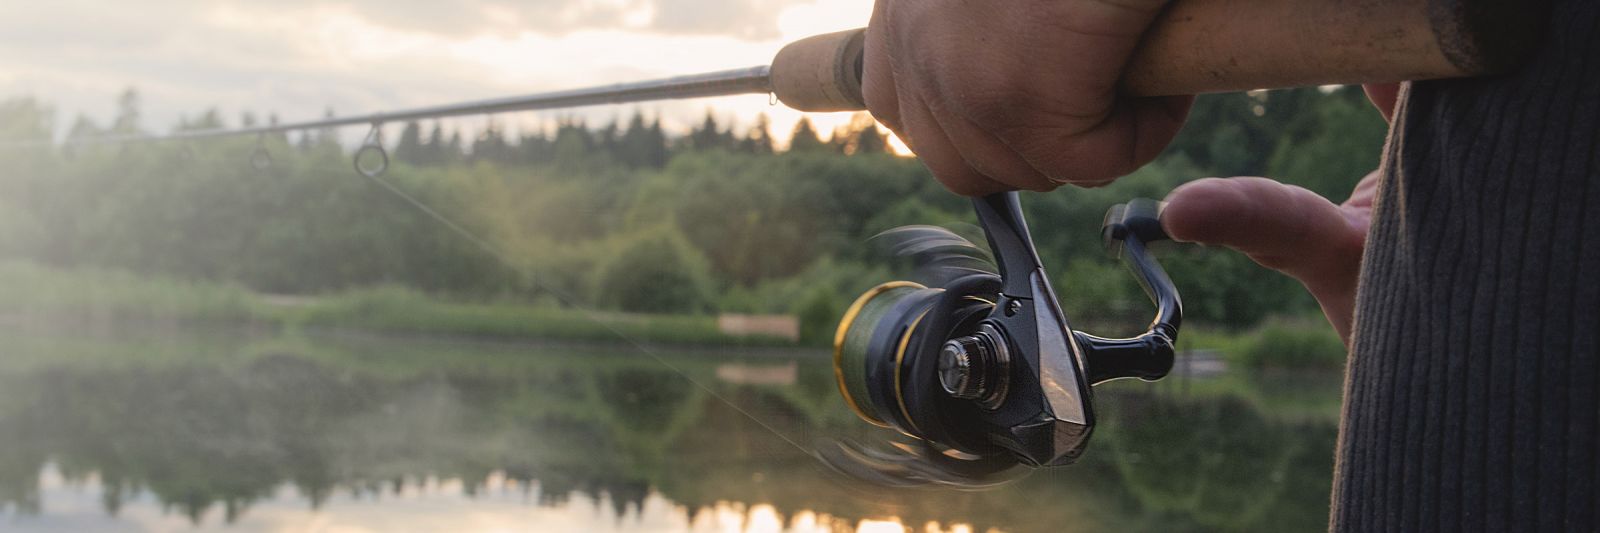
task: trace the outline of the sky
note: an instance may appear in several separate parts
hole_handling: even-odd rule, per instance
[[[784,43],[810,35],[864,26],[872,10],[870,0],[151,0],[116,2],[100,0],[0,1],[0,99],[34,97],[54,107],[60,131],[81,114],[106,125],[114,115],[117,95],[131,86],[140,93],[143,130],[169,132],[181,119],[215,107],[231,126],[247,111],[262,117],[272,112],[285,121],[319,118],[327,108],[344,115],[657,78],[766,64]],[[559,117],[578,115],[597,125],[640,111],[661,117],[667,130],[681,132],[702,120],[707,110],[745,130],[760,112],[772,117],[774,135],[784,141],[801,115],[756,95],[570,110],[517,113],[493,118],[514,135],[551,124]],[[824,133],[848,121],[849,114],[811,114]],[[477,130],[488,117],[472,117],[446,124]],[[344,134],[357,140],[364,132],[351,127]]]

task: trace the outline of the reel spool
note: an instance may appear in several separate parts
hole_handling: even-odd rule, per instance
[[[1102,338],[1071,330],[1047,278],[1024,222],[1015,192],[974,199],[977,214],[999,268],[997,274],[965,268],[936,288],[905,281],[887,282],[866,292],[847,310],[835,335],[834,369],[842,398],[864,421],[899,431],[922,442],[923,448],[900,460],[882,458],[866,467],[876,471],[903,470],[913,462],[923,481],[940,481],[939,475],[927,475],[930,463],[958,482],[981,482],[983,477],[1020,464],[1035,467],[1071,464],[1082,454],[1095,424],[1091,385],[1129,376],[1154,381],[1171,371],[1182,306],[1172,282],[1144,246],[1167,238],[1159,223],[1160,203],[1140,199],[1112,208],[1101,232],[1108,251],[1123,258],[1157,307],[1157,315],[1147,333],[1128,339]],[[966,242],[952,234],[941,244],[909,246],[924,251],[948,247],[950,239]],[[852,456],[859,467],[861,452],[835,455]]]

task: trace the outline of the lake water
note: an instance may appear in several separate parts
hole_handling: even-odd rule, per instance
[[[325,333],[293,334],[185,329],[53,331],[11,325],[0,330],[0,531],[902,531],[1308,531],[1325,529],[1340,387],[1338,374],[1257,376],[1234,371],[1203,378],[1172,377],[1160,384],[1118,383],[1096,389],[1102,422],[1084,459],[1074,466],[1044,470],[1000,488],[981,491],[870,489],[843,481],[812,457],[810,447],[830,439],[883,440],[885,432],[856,420],[837,397],[827,352],[813,350],[731,349],[641,352],[638,348],[524,344]]]

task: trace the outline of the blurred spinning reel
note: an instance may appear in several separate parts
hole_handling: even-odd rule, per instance
[[[838,443],[819,452],[825,462],[847,474],[881,484],[981,486],[1005,481],[1018,464],[1035,467],[1071,464],[1082,454],[1095,424],[1091,385],[1118,378],[1160,379],[1171,370],[1182,305],[1170,279],[1146,249],[1146,244],[1167,238],[1159,223],[1160,203],[1140,199],[1111,208],[1101,231],[1105,245],[1128,264],[1158,309],[1148,332],[1128,340],[1103,338],[1070,330],[1026,228],[1016,193],[1003,193],[973,200],[999,273],[991,273],[980,249],[946,229],[928,226],[901,227],[886,233],[897,254],[916,257],[942,286],[933,288],[907,281],[887,282],[866,292],[846,311],[835,337],[834,369],[844,401],[866,422],[898,430],[914,439],[890,451]]]

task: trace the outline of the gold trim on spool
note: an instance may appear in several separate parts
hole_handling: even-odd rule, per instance
[[[900,339],[895,357],[894,374],[894,386],[896,402],[906,420],[911,426],[913,432],[921,433],[905,404],[902,388],[901,367],[911,337],[922,320],[932,308],[922,312],[910,325]],[[901,431],[907,435],[915,437],[912,433]]]
[[[873,287],[857,298],[845,312],[836,331],[834,343],[833,366],[839,390],[849,408],[866,422],[882,427],[893,427],[888,424],[869,415],[860,407],[849,392],[841,366],[843,345],[851,325],[869,301],[875,297],[890,290],[901,288],[926,289],[922,284],[906,281],[892,281]]]

